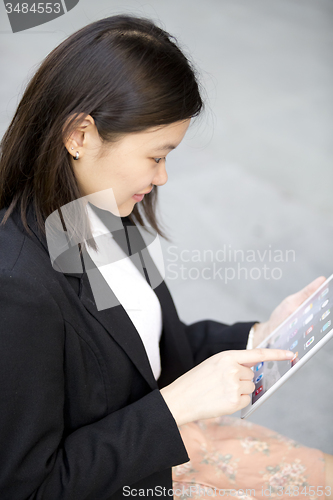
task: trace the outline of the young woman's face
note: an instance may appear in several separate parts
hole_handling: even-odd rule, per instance
[[[88,195],[112,188],[119,215],[123,218],[131,213],[135,204],[139,202],[142,197],[132,197],[135,195],[150,192],[155,185],[160,186],[166,183],[168,178],[165,166],[165,160],[168,153],[179,145],[185,135],[190,123],[190,119],[159,127],[150,128],[142,132],[127,134],[116,142],[108,146],[105,154],[98,158],[102,144],[93,120],[89,115],[83,123],[72,135],[66,146],[73,157],[79,151],[79,157],[77,161],[72,160],[73,168],[82,196]]]

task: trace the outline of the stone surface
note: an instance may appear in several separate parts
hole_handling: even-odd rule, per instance
[[[24,87],[42,59],[60,42],[78,28],[100,18],[123,12],[151,17],[176,37],[199,69],[206,92],[207,111],[191,128],[180,147],[170,154],[167,161],[168,183],[160,189],[159,216],[172,241],[162,241],[166,267],[166,281],[173,295],[181,318],[188,323],[209,317],[227,323],[243,320],[266,320],[273,309],[285,296],[300,289],[319,275],[329,276],[333,271],[332,253],[333,177],[332,159],[333,93],[332,39],[333,5],[330,0],[279,0],[227,0],[213,1],[183,0],[125,1],[103,0],[92,2],[81,0],[79,4],[64,16],[45,25],[13,35],[5,15],[0,16],[2,78],[0,84],[0,131],[2,135],[10,120]],[[319,448],[328,453],[333,453],[332,413],[333,409],[333,340],[248,419],[278,431],[308,446]],[[259,251],[263,259],[247,264],[248,279],[244,271],[229,282],[209,274],[214,266],[237,270],[238,261],[217,262],[224,245],[230,250]],[[264,264],[273,269],[280,279],[256,277]],[[277,263],[270,259],[269,250],[283,252],[286,261]],[[193,250],[197,250],[196,256],[213,254],[213,261],[194,261]],[[180,277],[180,264],[192,278]]]

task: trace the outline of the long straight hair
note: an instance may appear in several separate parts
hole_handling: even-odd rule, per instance
[[[165,125],[197,116],[203,107],[196,70],[177,44],[175,38],[148,19],[124,15],[118,15],[105,18],[92,23],[75,32],[48,54],[28,84],[11,122],[0,143],[0,209],[7,208],[0,226],[4,225],[14,209],[18,206],[25,229],[30,233],[26,217],[28,205],[33,203],[39,228],[45,235],[45,220],[49,215],[63,206],[81,197],[71,163],[71,156],[65,147],[65,141],[79,124],[78,115],[92,115],[101,140],[107,144],[128,133],[142,131],[154,126]],[[140,204],[147,221],[159,235],[168,239],[159,226],[156,219],[157,185]],[[130,220],[136,219],[140,225],[145,226],[137,203],[130,215]]]

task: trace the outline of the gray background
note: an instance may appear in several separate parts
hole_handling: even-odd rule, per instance
[[[207,103],[207,112],[192,125],[182,144],[167,157],[168,182],[160,190],[159,217],[172,242],[162,241],[166,270],[166,281],[172,293],[181,319],[188,323],[209,317],[227,323],[251,320],[264,321],[284,297],[300,289],[319,275],[329,276],[333,271],[332,254],[333,204],[332,189],[333,67],[332,63],[333,5],[329,0],[221,0],[147,1],[81,0],[74,9],[58,19],[21,33],[12,34],[2,2],[0,8],[1,65],[0,134],[4,132],[18,103],[26,84],[43,58],[66,37],[84,25],[106,16],[124,12],[150,17],[178,38],[180,44],[199,69]],[[333,341],[331,341],[259,409],[249,417],[250,421],[272,428],[308,446],[333,454],[333,371],[332,367]],[[269,271],[266,278],[254,279],[244,274],[226,283],[224,278],[212,277],[213,263],[218,268],[230,267],[237,270],[237,262],[217,262],[216,252],[228,248],[266,252],[265,260],[239,264],[248,268],[279,267],[280,279],[273,279]],[[268,250],[295,250],[295,259],[277,263],[269,258]],[[191,250],[197,250],[203,261],[203,250],[212,250],[215,261],[197,262]],[[210,279],[204,279],[201,273],[204,266],[210,269]],[[187,251],[188,263],[181,259],[181,250]],[[180,264],[185,268],[185,278],[180,277]],[[171,262],[171,252],[179,257],[177,262]]]

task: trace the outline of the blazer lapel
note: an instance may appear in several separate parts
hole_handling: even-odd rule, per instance
[[[89,312],[107,331],[113,338],[123,349],[135,365],[152,389],[157,389],[157,382],[153,374],[145,348],[138,332],[124,308],[119,301],[90,257],[83,246],[82,251],[84,265],[78,261],[80,258],[78,248],[76,253],[73,253],[73,264],[75,259],[77,260],[74,266],[75,270],[83,268],[83,272],[64,272],[59,274],[77,277],[81,282],[79,298],[84,306]],[[46,237],[39,232],[33,207],[30,204],[27,214],[27,221],[30,228],[36,236],[48,254],[49,254]],[[104,305],[110,306],[98,311],[92,288],[98,291],[98,296],[104,298]]]
[[[112,214],[104,210],[99,209],[92,205],[91,207],[110,231],[117,242],[128,256],[134,254],[141,257],[132,261],[147,280],[152,287],[160,302],[162,311],[163,327],[160,343],[161,369],[162,368],[161,374],[158,380],[158,386],[161,388],[170,383],[185,372],[194,366],[193,354],[184,331],[184,327],[179,319],[173,300],[169,291],[147,248],[150,244],[154,240],[155,236],[147,235],[145,241],[135,224],[127,217],[122,218],[123,225],[127,227],[127,231],[121,230],[114,231],[111,226]],[[126,242],[125,233],[128,240],[126,244]],[[105,290],[105,297],[108,291]],[[92,278],[89,283],[93,283]],[[135,356],[134,352],[131,353]]]

